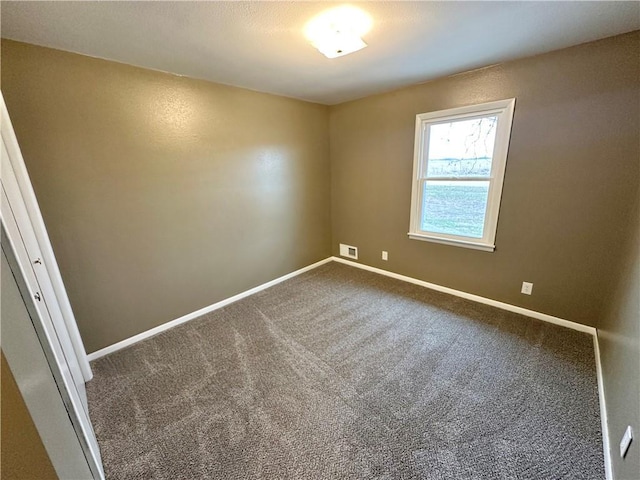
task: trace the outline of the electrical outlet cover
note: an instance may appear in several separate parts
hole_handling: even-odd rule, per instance
[[[632,427],[628,426],[626,430],[620,443],[620,458],[624,458],[629,448],[633,438]]]

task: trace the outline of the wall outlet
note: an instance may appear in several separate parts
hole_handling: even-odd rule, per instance
[[[346,257],[354,259],[358,259],[358,251],[357,247],[347,245],[343,244],[340,244],[340,255]]]
[[[528,295],[532,295],[533,283],[527,282],[523,282],[522,284],[521,293],[524,294]]]
[[[388,259],[388,252],[386,251],[382,251],[382,260],[387,261]]]
[[[628,426],[626,430],[620,443],[620,457],[623,458],[625,457],[628,450],[633,439],[632,427]]]

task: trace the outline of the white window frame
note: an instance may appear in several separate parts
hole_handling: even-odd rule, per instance
[[[491,252],[495,250],[495,239],[512,123],[513,114],[515,106],[515,98],[432,112],[424,113],[416,115],[413,178],[409,237],[413,239],[477,249]],[[421,223],[423,199],[423,184],[427,179],[429,136],[429,126],[459,120],[471,119],[488,116],[497,116],[497,125],[490,177],[437,177],[437,180],[466,181],[489,180],[489,188],[483,234],[482,238],[469,237],[421,230]]]

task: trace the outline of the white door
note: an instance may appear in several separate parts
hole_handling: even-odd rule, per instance
[[[73,414],[86,443],[89,455],[95,463],[102,479],[102,467],[99,450],[89,416],[85,386],[85,382],[91,378],[91,372],[84,348],[73,316],[44,225],[3,99],[1,105],[1,162],[0,171],[1,201],[0,216],[9,242],[14,252],[22,275],[32,296],[44,334],[53,354],[54,367],[59,371],[69,398]]]

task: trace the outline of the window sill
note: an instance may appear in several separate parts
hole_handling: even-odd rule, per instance
[[[423,234],[411,233],[411,231],[408,235],[410,239],[425,241],[442,244],[467,248],[491,252],[495,251],[495,245],[453,239],[449,239],[431,236]]]

